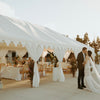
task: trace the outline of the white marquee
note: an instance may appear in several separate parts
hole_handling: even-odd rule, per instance
[[[87,46],[75,41],[60,34],[46,27],[44,27],[36,25],[32,25],[32,24],[28,22],[22,21],[15,19],[0,15],[0,43],[4,43],[3,42],[8,46],[13,42],[15,46],[14,48],[18,47],[18,44],[21,43],[23,47],[25,47],[29,54],[35,62],[34,71],[33,86],[35,87],[39,87],[39,80],[40,82],[38,70],[37,63],[36,63],[39,58],[41,55],[44,49],[49,49],[47,48],[53,49],[60,63],[62,60],[67,49],[72,50],[75,54],[76,55],[81,51],[82,47],[86,47],[94,52],[93,49]],[[61,68],[61,64],[59,64],[60,69]],[[63,80],[60,81],[64,81],[64,78]],[[2,50],[1,47],[0,50]]]

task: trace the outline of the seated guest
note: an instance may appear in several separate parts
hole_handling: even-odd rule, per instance
[[[29,74],[29,68],[28,64],[25,63],[23,67],[22,67],[20,72],[22,75],[22,79],[26,79],[27,77],[28,72]]]
[[[25,64],[25,60],[22,60],[22,64],[24,65]]]
[[[16,58],[15,63],[16,66],[18,64],[18,60]]]
[[[18,61],[17,67],[23,67],[22,62],[20,61]]]
[[[51,62],[50,54],[48,53],[45,57],[45,62]]]
[[[12,66],[17,67],[17,65],[15,64]]]
[[[24,65],[25,74],[26,73],[30,72],[29,71],[28,61],[28,59]]]
[[[11,66],[13,64],[9,63],[8,64],[7,66]]]

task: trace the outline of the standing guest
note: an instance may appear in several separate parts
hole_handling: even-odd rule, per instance
[[[74,54],[70,59],[70,63],[72,67],[71,70],[73,77],[75,77],[75,73],[77,69],[76,64],[76,60]]]
[[[55,55],[53,59],[54,67],[57,67],[58,60],[56,56]]]
[[[29,76],[31,83],[31,87],[33,87],[32,84],[33,84],[33,80],[34,70],[34,62],[29,56],[29,64],[28,62],[29,68]]]

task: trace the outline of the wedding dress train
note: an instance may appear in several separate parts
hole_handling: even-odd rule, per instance
[[[98,74],[96,67],[95,69],[95,64],[94,63],[90,57],[88,57],[87,62],[85,66],[85,81],[87,89],[91,91],[96,93],[100,93],[100,77],[99,72]],[[90,70],[92,67],[92,73]]]

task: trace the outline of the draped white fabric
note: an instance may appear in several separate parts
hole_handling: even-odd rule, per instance
[[[43,59],[48,53],[47,51],[43,51],[42,55]]]
[[[6,64],[6,59],[4,55],[0,60],[0,63],[2,63]]]
[[[58,72],[59,72],[57,67],[54,67],[53,70],[53,81],[58,81],[59,79],[59,77]]]
[[[25,55],[27,51],[25,49],[21,50],[19,49],[15,51],[17,52],[17,53],[20,58],[21,58]]]
[[[57,47],[54,51],[54,52],[56,55],[60,63],[61,61],[62,63],[63,58],[65,54],[65,52],[66,50],[58,48]]]
[[[35,61],[34,67],[34,71],[33,82],[33,87],[39,87],[40,79],[39,73],[38,70],[37,62]]]
[[[6,55],[8,51],[7,49],[3,48],[1,48],[0,51],[0,57],[2,57],[6,56]]]
[[[61,63],[60,61],[58,69],[59,79],[60,82],[64,82],[65,81],[65,77],[63,71],[61,64]]]
[[[71,52],[71,50],[67,50],[67,51],[64,56],[65,60],[67,60]]]
[[[64,75],[61,64],[62,61],[65,53],[65,50],[63,49],[56,48],[58,49],[54,49],[56,50],[54,51],[59,61],[58,74],[59,78],[58,81],[64,82],[65,78]],[[56,72],[57,72],[57,71],[56,70]]]
[[[35,62],[34,66],[34,70],[33,83],[33,87],[39,87],[40,78],[38,70],[37,62],[39,58],[42,54],[43,48],[42,47],[31,44],[29,44],[26,46],[29,53],[29,55]]]
[[[6,61],[5,57],[8,51],[6,48],[1,48],[0,51],[0,55],[1,61],[0,62],[2,63],[6,63]]]

